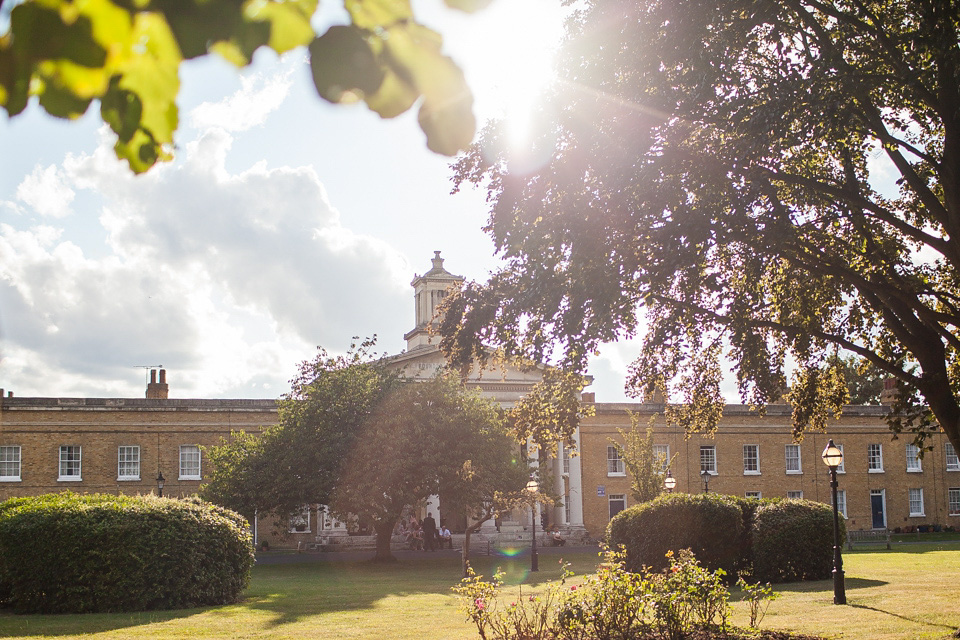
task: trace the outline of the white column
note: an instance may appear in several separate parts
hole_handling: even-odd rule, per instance
[[[581,464],[582,458],[582,450],[580,444],[580,431],[578,427],[574,435],[574,440],[577,446],[578,455],[570,458],[569,491],[569,497],[571,501],[570,516],[570,520],[567,524],[571,526],[583,526],[583,493]]]

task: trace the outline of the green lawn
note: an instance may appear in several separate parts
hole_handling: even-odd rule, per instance
[[[301,638],[305,637],[426,639],[475,638],[472,627],[466,624],[449,589],[459,580],[459,565],[455,558],[420,555],[391,566],[341,562],[322,562],[257,566],[244,601],[236,605],[203,609],[133,614],[26,616],[0,613],[0,637],[189,638]],[[761,626],[847,638],[947,638],[960,624],[960,543],[896,545],[893,551],[873,549],[845,553],[848,607],[832,605],[832,581],[778,586],[784,597],[774,602]],[[488,572],[498,565],[507,571],[506,582],[528,589],[560,575],[556,556],[543,555],[539,574],[527,574],[528,558],[482,558],[474,564],[479,572]],[[595,553],[570,550],[569,557],[578,576],[593,570],[598,559]],[[735,603],[735,623],[746,624],[745,604]]]

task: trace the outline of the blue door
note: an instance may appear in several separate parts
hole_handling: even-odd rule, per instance
[[[884,497],[882,491],[877,491],[875,492],[871,492],[872,525],[874,529],[882,529],[886,527],[884,509]]]

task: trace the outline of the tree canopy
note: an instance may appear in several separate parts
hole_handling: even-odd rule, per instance
[[[791,366],[790,394],[796,431],[821,426],[849,398],[838,357],[855,355],[897,380],[899,397],[891,427],[910,430],[920,444],[937,423],[960,448],[960,173],[960,4],[925,0],[641,0],[586,0],[571,22],[559,65],[557,89],[539,121],[546,132],[534,146],[554,145],[550,162],[529,173],[513,172],[506,128],[494,122],[456,165],[456,182],[487,185],[492,208],[487,229],[506,265],[486,283],[469,283],[447,304],[442,347],[456,360],[469,359],[484,342],[535,362],[559,350],[557,360],[581,371],[600,343],[642,334],[642,352],[632,367],[627,388],[638,394],[660,386],[685,405],[671,417],[687,428],[714,429],[722,402],[720,384],[725,370],[732,367],[744,402],[762,405],[776,397]]]
[[[383,118],[393,118],[420,102],[419,121],[431,150],[451,156],[471,143],[475,129],[471,94],[457,65],[442,53],[442,36],[417,21],[409,0],[343,0],[351,24],[333,26],[319,36],[310,24],[319,0],[57,0],[22,0],[9,11],[9,30],[0,36],[0,103],[11,117],[23,111],[32,95],[51,116],[74,119],[84,114],[94,100],[99,100],[102,119],[119,137],[114,150],[136,172],[146,171],[158,161],[171,159],[178,120],[179,67],[182,61],[214,52],[239,67],[249,64],[257,48],[266,46],[281,54],[308,45],[313,79],[320,97],[334,103],[363,101]],[[489,4],[489,0],[445,0],[448,6],[469,12]]]
[[[372,524],[377,534],[377,560],[391,560],[390,537],[405,507],[421,503],[432,495],[440,495],[445,505],[480,519],[510,508],[523,493],[529,469],[498,405],[473,390],[467,390],[458,376],[444,372],[426,381],[408,381],[390,369],[388,361],[373,354],[373,339],[354,345],[347,355],[332,357],[321,349],[315,360],[303,363],[288,395],[280,401],[279,424],[258,434],[236,433],[209,453],[214,468],[210,482],[202,488],[203,497],[251,516],[257,511],[271,511],[282,517],[300,512],[304,504],[323,503],[341,518],[356,517]]]

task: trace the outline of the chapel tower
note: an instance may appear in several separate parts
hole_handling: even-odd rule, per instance
[[[440,257],[440,251],[435,251],[432,261],[432,268],[423,275],[416,275],[410,285],[414,287],[415,295],[415,328],[403,336],[407,342],[407,352],[417,349],[430,346],[429,327],[436,313],[436,309],[440,302],[447,294],[451,287],[460,285],[464,280],[463,276],[453,275],[443,267],[444,259]]]

